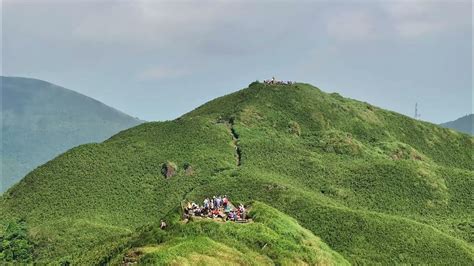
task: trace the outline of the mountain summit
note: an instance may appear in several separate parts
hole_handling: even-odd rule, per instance
[[[173,121],[146,123],[124,131],[99,144],[80,145],[31,172],[18,184],[2,196],[0,203],[3,224],[22,223],[27,233],[26,241],[32,243],[30,260],[38,262],[109,263],[119,263],[133,254],[140,263],[160,263],[313,264],[388,264],[399,263],[422,264],[472,264],[474,257],[471,229],[474,172],[472,159],[473,137],[420,121],[358,101],[345,98],[335,93],[328,94],[308,84],[277,85],[254,82],[248,88],[214,100]],[[201,202],[206,196],[226,194],[233,200],[250,206],[253,223],[241,225],[209,221],[181,222],[179,216],[181,200]],[[162,218],[168,222],[169,228],[161,231],[157,225]]]
[[[0,193],[7,189],[36,167],[52,159],[61,153],[77,145],[92,142],[100,142],[124,129],[141,124],[139,120],[131,117],[89,97],[50,83],[36,79],[13,77],[0,77],[2,101],[1,111],[2,119],[2,146],[1,150],[2,156]]]

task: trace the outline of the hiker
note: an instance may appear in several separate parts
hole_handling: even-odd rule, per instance
[[[241,215],[241,217],[244,221],[246,217],[246,215],[245,211],[246,211],[244,206],[241,204],[239,206],[239,211]]]
[[[167,226],[167,224],[163,221],[165,220],[161,220],[160,225],[160,229],[164,230]]]
[[[183,212],[183,220],[189,220],[190,216],[190,215],[186,210],[184,214]]]
[[[240,203],[239,205],[234,207],[230,201],[227,195],[218,195],[220,196],[206,197],[203,201],[204,206],[199,205],[194,202],[187,202],[187,207],[184,208],[183,219],[188,221],[192,216],[212,219],[219,218],[236,222],[246,221],[246,210],[244,205]],[[163,222],[162,224],[165,228],[167,224]]]
[[[204,207],[201,209],[201,216],[207,216],[208,212],[208,209]]]
[[[217,218],[222,217],[222,216],[219,211],[218,209],[214,209],[212,212],[212,214],[213,218]]]
[[[209,198],[206,198],[204,201],[204,207],[205,209],[209,209]]]
[[[238,220],[238,216],[236,212],[234,210],[230,213],[233,213],[233,220],[234,222]]]
[[[226,195],[224,195],[223,202],[223,206],[225,210],[228,204],[228,199]]]
[[[197,216],[201,216],[202,212],[203,211],[199,208],[196,208],[195,211],[195,215]]]
[[[231,222],[234,218],[234,216],[233,212],[229,212],[227,216],[227,220],[231,220]]]
[[[227,213],[231,212],[231,207],[229,204],[225,207],[224,208],[224,212]]]
[[[218,196],[216,199],[216,207],[218,210],[221,206],[222,202],[221,196]]]

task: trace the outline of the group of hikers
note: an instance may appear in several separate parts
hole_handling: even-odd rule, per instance
[[[194,202],[188,202],[186,206],[184,206],[184,219],[188,221],[191,216],[199,217],[216,218],[223,219],[226,221],[243,222],[247,221],[246,216],[246,210],[243,204],[239,204],[237,208],[231,203],[226,195],[222,196],[213,196],[212,199],[208,197],[203,200],[203,205],[199,205]]]
[[[273,78],[269,80],[264,80],[264,84],[273,85],[291,85],[296,83],[293,81],[284,81],[276,80],[275,77],[271,77]]]

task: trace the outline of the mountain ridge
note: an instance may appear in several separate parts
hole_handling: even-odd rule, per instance
[[[70,148],[83,143],[102,141],[123,129],[142,123],[142,121],[131,117],[92,98],[71,90],[38,79],[17,77],[1,77],[1,87],[2,101],[1,105],[2,115],[2,186],[0,192],[5,190],[37,166],[49,160]]]
[[[37,244],[34,260],[38,262],[61,261],[92,263],[107,258],[119,258],[131,250],[148,245],[167,247],[179,239],[174,230],[164,231],[160,241],[141,239],[138,228],[150,226],[149,232],[155,232],[153,225],[165,218],[173,228],[181,228],[177,206],[184,199],[200,202],[205,196],[228,194],[233,201],[250,204],[254,201],[261,202],[291,217],[351,263],[471,263],[474,259],[473,240],[469,233],[469,225],[474,217],[469,213],[471,193],[470,188],[474,183],[471,151],[474,144],[474,138],[428,123],[419,121],[361,102],[344,98],[337,94],[328,94],[308,84],[274,85],[253,83],[247,88],[213,100],[173,121],[147,123],[122,131],[102,143],[82,145],[67,152],[30,173],[13,189],[2,195],[0,209],[7,219],[24,218],[30,229],[30,237]],[[216,245],[200,237],[210,236],[204,231],[191,229],[199,225],[189,224],[179,230],[189,230],[203,246]],[[168,162],[176,166],[176,174],[170,177],[163,176],[162,169]],[[242,157],[240,163],[236,163],[235,139],[228,126],[231,122]],[[135,236],[147,243],[129,242]],[[185,170],[190,166],[194,170],[190,176]],[[307,258],[292,254],[308,264]],[[245,241],[255,241],[250,235]],[[154,262],[162,262],[160,255]]]
[[[447,122],[440,124],[440,126],[453,129],[458,131],[472,135],[474,135],[474,114],[469,114],[464,116],[463,116],[455,120]]]

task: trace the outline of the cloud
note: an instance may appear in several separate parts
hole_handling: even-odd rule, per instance
[[[365,11],[361,10],[347,10],[333,14],[327,18],[326,24],[327,28],[327,32],[329,36],[337,40],[342,41],[364,41],[374,39],[376,34],[376,23],[373,16],[369,13]]]
[[[382,7],[388,15],[395,33],[402,38],[418,38],[434,34],[443,33],[448,32],[455,28],[472,27],[472,13],[471,15],[472,3],[469,1],[438,1],[416,0],[406,1],[408,0],[401,0],[382,4]]]
[[[125,45],[139,47],[143,49],[153,50],[169,48],[173,50],[180,50],[180,56],[184,53],[194,54],[198,53],[219,55],[252,53],[267,48],[271,42],[275,46],[287,43],[291,34],[300,35],[304,32],[308,33],[305,27],[312,28],[309,7],[314,7],[321,4],[315,3],[292,4],[284,2],[218,1],[152,1],[138,0],[131,2],[116,2],[89,10],[72,32],[78,41],[91,43]]]
[[[232,18],[226,14],[232,9],[230,3],[210,2],[190,2],[152,1],[139,0],[131,2],[121,2],[107,5],[103,8],[89,12],[73,32],[80,39],[94,42],[98,40],[107,43],[116,43],[133,45],[138,44],[153,47],[171,46],[178,47],[196,45],[207,35],[220,25],[225,24]]]
[[[187,75],[190,74],[190,71],[185,69],[172,68],[168,67],[161,66],[158,66],[154,67],[148,68],[138,73],[137,73],[136,77],[141,80],[157,80],[168,79],[179,78]]]
[[[448,33],[454,29],[470,29],[472,26],[472,3],[469,1],[440,1],[418,0],[398,0],[396,1],[380,1],[367,3],[363,2],[344,4],[327,9],[324,13],[324,19],[327,32],[329,37],[338,41],[347,42],[373,41],[383,39],[413,39],[438,34],[443,34]]]

